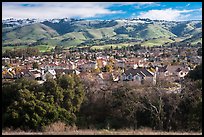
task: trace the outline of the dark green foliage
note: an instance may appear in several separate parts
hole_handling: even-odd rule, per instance
[[[117,25],[118,23],[116,21],[112,20],[110,21],[102,21],[97,23],[91,24],[91,23],[90,21],[89,26],[90,26],[94,28],[99,28],[112,27]]]
[[[62,52],[63,48],[63,47],[58,45],[57,47],[56,45],[54,50],[56,54],[58,54]]]
[[[183,32],[187,26],[187,24],[185,23],[181,23],[176,26],[171,28],[173,29],[171,29],[172,33],[173,33],[178,36],[182,36],[183,34]]]
[[[123,26],[122,27],[116,28],[114,31],[118,34],[128,34],[128,30]]]
[[[197,52],[198,56],[202,56],[202,48],[203,47],[199,48]]]
[[[188,78],[194,80],[202,80],[202,64],[201,64],[197,66],[196,67],[195,69],[190,71],[187,75],[186,78]]]
[[[91,40],[94,39],[94,36],[89,33],[88,31],[84,31],[85,35],[85,37],[88,39],[92,39],[90,40],[93,44],[94,41]],[[87,41],[86,40],[86,42],[87,42]]]
[[[69,81],[62,88],[55,80],[51,79],[47,79],[47,81],[40,85],[35,81],[29,81],[25,79],[20,79],[14,82],[10,83],[3,83],[2,90],[3,99],[2,102],[3,106],[3,112],[2,110],[3,116],[2,115],[3,122],[3,127],[7,127],[20,128],[26,130],[30,129],[37,130],[43,130],[45,126],[52,123],[60,120],[68,124],[74,124],[76,120],[75,112],[77,112],[83,100],[84,95],[84,91],[83,86],[79,79],[74,76],[63,76],[64,80],[67,78],[70,78],[66,80]],[[72,87],[72,89],[68,88]]]
[[[8,50],[10,49],[6,50],[5,51],[2,55],[2,57],[8,57],[12,58],[19,57],[24,57],[22,56],[27,57],[36,56],[40,55],[40,53],[38,49],[39,48],[32,47],[28,47],[24,49],[18,49],[14,48],[13,50]]]
[[[77,28],[78,27],[72,24],[74,23],[69,22],[65,22],[62,20],[61,19],[60,23],[53,23],[46,21],[43,22],[43,24],[51,28],[57,32],[57,33],[61,35],[71,32],[75,31]]]
[[[38,62],[34,62],[33,65],[33,69],[38,69],[39,67]]]
[[[202,128],[202,80],[192,81],[186,80],[184,86],[181,96],[181,100],[179,106],[178,104],[179,110],[179,121],[178,121],[180,128],[187,130],[201,130]]]

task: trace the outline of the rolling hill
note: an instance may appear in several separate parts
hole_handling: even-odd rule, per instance
[[[29,45],[49,45],[54,46],[59,45],[68,47],[70,46],[91,45],[96,44],[98,45],[106,43],[109,44],[126,43],[133,40],[137,41],[141,41],[142,45],[149,46],[174,42],[172,38],[176,39],[180,39],[184,42],[189,42],[195,44],[198,42],[202,42],[202,21],[184,21],[180,22],[170,21],[155,20],[145,19],[129,19],[107,20],[93,20],[71,19],[66,18],[64,19],[56,19],[48,20],[40,22],[29,20],[25,21],[21,20],[4,20],[2,23],[2,46]]]
[[[30,43],[35,42],[39,40],[46,39],[50,39],[50,38],[59,36],[59,35],[56,31],[45,25],[40,23],[35,23],[37,24],[26,25],[21,27],[17,27],[6,31],[3,30],[2,34],[2,38],[3,44],[14,43]]]

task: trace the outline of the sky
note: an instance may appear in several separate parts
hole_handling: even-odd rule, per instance
[[[28,18],[33,19],[33,18],[41,20],[47,19],[70,18],[76,18],[93,20],[97,19],[98,20],[124,19],[133,18],[148,18],[154,20],[180,21],[189,20],[202,20],[202,2],[2,2],[2,19],[14,18],[17,19],[24,19]]]

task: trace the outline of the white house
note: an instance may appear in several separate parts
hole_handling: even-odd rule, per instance
[[[141,84],[148,82],[149,83],[156,84],[156,73],[152,73],[152,72],[145,68],[139,68],[133,69],[135,68],[131,68],[127,70],[122,74],[121,79],[123,81],[133,81],[137,82]]]
[[[56,77],[56,73],[54,69],[50,69],[46,71],[43,69],[42,70],[42,80],[46,81],[46,78],[49,77],[53,78],[54,80]]]

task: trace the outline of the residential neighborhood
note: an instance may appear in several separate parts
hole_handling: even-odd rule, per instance
[[[151,48],[142,48],[136,51],[132,51],[126,50],[125,52],[121,52],[121,49],[117,50],[115,49],[102,51],[93,51],[85,49],[83,50],[66,50],[66,52],[62,52],[59,54],[36,56],[28,57],[2,58],[2,80],[10,79],[10,80],[14,79],[23,78],[22,77],[38,81],[40,84],[47,80],[46,79],[48,76],[54,79],[58,76],[62,74],[75,74],[81,76],[88,73],[94,76],[93,79],[98,79],[105,82],[109,80],[116,82],[125,82],[132,81],[138,84],[142,84],[147,83],[155,85],[158,79],[167,80],[171,82],[179,82],[191,70],[195,67],[202,62],[202,57],[197,55],[198,47],[153,47]],[[106,75],[106,78],[103,76]]]

